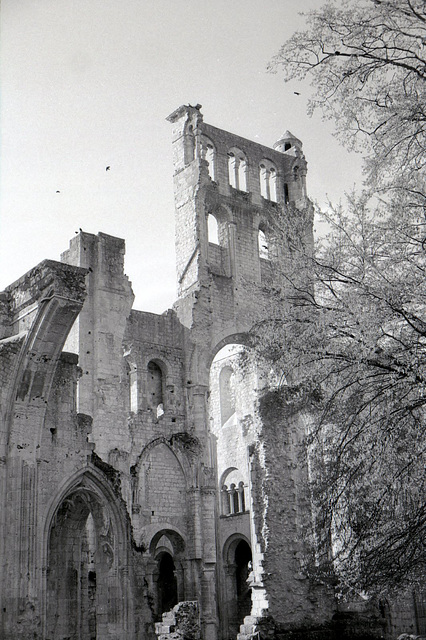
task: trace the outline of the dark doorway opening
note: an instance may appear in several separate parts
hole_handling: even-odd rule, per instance
[[[252,569],[252,555],[251,550],[246,541],[241,540],[238,544],[235,550],[236,578],[237,600],[238,623],[242,624],[245,617],[250,615],[252,603],[251,598],[251,589],[248,584],[247,580]]]
[[[159,576],[158,579],[158,596],[159,614],[169,611],[176,605],[178,601],[177,582],[175,572],[175,565],[172,557],[168,552],[163,552],[158,559]]]

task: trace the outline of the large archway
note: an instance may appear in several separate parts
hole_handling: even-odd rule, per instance
[[[126,542],[116,515],[106,496],[84,479],[71,489],[60,502],[51,520],[47,542],[46,627],[45,638],[52,640],[59,638],[71,638],[75,640],[101,640],[118,637],[127,638],[127,610],[128,604],[127,577],[122,574],[121,568],[126,566]]]
[[[184,569],[185,543],[183,537],[178,531],[168,528],[160,529],[152,536],[149,546],[149,552],[152,560],[147,566],[147,572],[146,576],[153,600],[152,604],[156,621],[161,620],[162,614],[172,609],[174,605],[188,597],[188,591],[185,587],[185,573]]]
[[[239,534],[232,534],[225,544],[223,553],[225,577],[227,632],[227,637],[236,637],[246,616],[250,615],[252,606],[251,590],[249,582],[249,578],[252,567],[252,553],[248,540],[243,536]]]

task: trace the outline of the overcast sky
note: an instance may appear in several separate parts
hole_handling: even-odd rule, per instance
[[[359,179],[360,157],[343,150],[332,136],[332,126],[305,115],[309,87],[285,84],[280,76],[266,73],[266,64],[295,29],[303,27],[303,19],[297,12],[322,5],[319,0],[103,0],[2,0],[1,21],[1,91],[0,290],[45,258],[57,259],[79,228],[92,233],[102,232],[126,238],[126,270],[136,295],[135,308],[161,313],[175,300],[173,171],[171,148],[171,125],[164,119],[180,105],[201,103],[205,122],[269,146],[287,129],[303,141],[308,167],[308,194],[323,202],[327,193],[336,200]]]

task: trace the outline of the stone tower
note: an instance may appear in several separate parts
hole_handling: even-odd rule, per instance
[[[239,350],[235,347],[217,362],[215,357],[227,345],[246,345],[251,327],[267,318],[271,308],[271,291],[284,290],[286,281],[281,267],[289,253],[285,233],[277,235],[275,231],[277,217],[282,221],[298,215],[304,222],[298,227],[308,243],[312,242],[312,216],[306,194],[306,164],[300,140],[287,131],[271,149],[204,123],[199,105],[180,107],[167,118],[173,125],[174,182],[176,210],[176,254],[179,298],[175,305],[177,316],[190,333],[190,342],[187,346],[186,377],[197,384],[198,393],[204,393],[208,413],[193,421],[200,430],[214,439],[219,495],[217,510],[218,597],[222,624],[236,633],[244,609],[239,582],[245,558],[250,569],[251,611],[242,630],[252,634],[256,620],[266,614],[285,624],[298,625],[303,619],[322,620],[327,616],[325,611],[326,595],[303,579],[300,560],[303,554],[299,527],[307,507],[302,496],[308,478],[299,457],[307,417],[291,411],[285,418],[283,408],[270,409],[262,416],[260,399],[268,394],[267,373],[260,364],[252,362],[250,370],[242,373],[238,365]],[[228,596],[238,591],[236,599]]]

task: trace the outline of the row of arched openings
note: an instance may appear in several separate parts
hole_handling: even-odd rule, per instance
[[[233,468],[228,469],[222,477],[221,484],[221,513],[226,516],[243,513],[247,510],[246,485],[243,479],[243,476],[238,468],[233,467]]]
[[[237,486],[234,482],[229,485],[223,484],[221,489],[222,499],[222,511],[223,515],[232,515],[246,512],[245,497],[245,487],[244,482],[240,481]]]
[[[237,190],[245,192],[249,192],[248,165],[248,161],[244,152],[240,149],[236,147],[232,147],[228,152],[228,181],[231,187]],[[277,168],[273,162],[265,158],[258,165],[259,175],[260,192],[262,197],[273,202],[278,202]],[[216,179],[216,151],[213,142],[206,136],[201,136],[201,158],[207,162],[210,177],[214,182]],[[285,182],[283,196],[286,203],[289,199],[289,193],[288,184]],[[299,169],[296,165],[293,169],[293,179],[298,181],[299,175]]]

